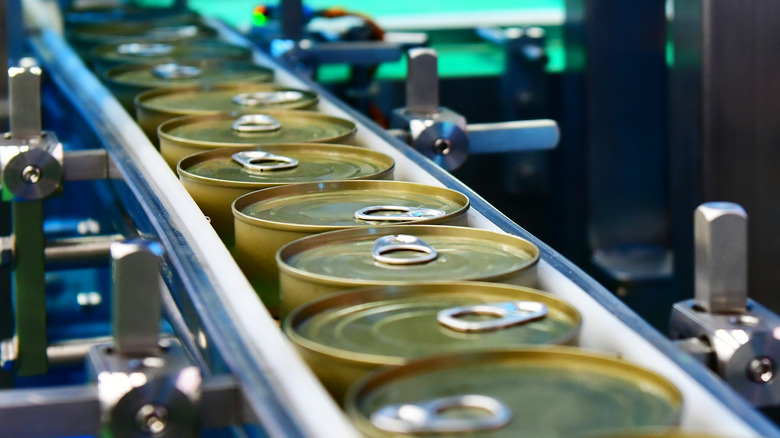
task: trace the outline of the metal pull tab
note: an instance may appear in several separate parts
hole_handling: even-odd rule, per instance
[[[406,265],[427,263],[436,259],[438,255],[436,250],[421,239],[417,237],[409,235],[400,234],[398,235],[390,235],[382,237],[376,240],[372,250],[372,255],[375,261],[386,264],[395,265]],[[401,250],[414,251],[422,253],[420,256],[399,258],[386,256],[385,254]]]
[[[116,52],[123,55],[144,56],[149,56],[147,57],[169,55],[173,50],[173,46],[169,44],[157,43],[128,43],[117,45]]]
[[[166,39],[177,38],[191,38],[197,36],[199,32],[198,26],[193,25],[184,25],[180,26],[171,26],[159,27],[149,30],[146,34],[152,38],[162,38]]]
[[[271,116],[263,114],[248,114],[239,117],[233,122],[232,127],[233,130],[243,133],[258,133],[275,131],[281,129],[282,124]]]
[[[260,151],[242,151],[232,155],[232,159],[242,165],[243,169],[248,172],[262,172],[289,169],[297,167],[299,163],[296,159]]]
[[[249,106],[251,107],[263,105],[269,105],[289,103],[300,101],[303,97],[303,93],[296,91],[260,91],[258,92],[242,93],[235,95],[232,99],[233,103],[243,106]]]
[[[437,319],[442,325],[450,329],[462,332],[483,332],[501,329],[543,318],[548,314],[547,306],[542,303],[531,301],[511,301],[505,302],[482,304],[457,307],[443,310],[438,312]],[[499,318],[483,321],[469,321],[458,318],[466,315],[491,315]]]
[[[436,434],[494,430],[505,426],[511,419],[511,412],[505,404],[494,398],[482,395],[469,394],[422,401],[414,403],[407,403],[385,406],[372,414],[370,420],[375,427],[388,432],[409,434],[420,433],[432,433]],[[442,415],[443,411],[450,411],[455,409],[480,411],[481,416],[468,418],[455,418]],[[486,411],[490,416],[483,416]]]
[[[381,206],[369,206],[356,211],[354,216],[358,219],[368,221],[415,221],[434,218],[442,216],[446,214],[443,210],[426,208],[420,208],[403,206],[389,205]],[[396,214],[378,216],[373,214],[378,212],[399,212]]]
[[[175,63],[156,64],[152,69],[152,74],[156,77],[163,79],[186,79],[199,77],[202,73],[202,71],[199,67],[179,64]]]

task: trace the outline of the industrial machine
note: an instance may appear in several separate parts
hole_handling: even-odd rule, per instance
[[[727,5],[668,7],[661,3],[570,1],[564,3],[565,16],[544,17],[515,25],[452,25],[504,55],[499,75],[454,78],[441,68],[436,35],[447,32],[420,25],[378,35],[364,19],[340,24],[307,22],[313,16],[338,15],[305,8],[301,1],[282,1],[269,16],[273,24],[244,29],[211,16],[203,19],[221,40],[251,50],[252,61],[273,71],[275,84],[317,92],[320,112],[355,123],[354,144],[392,156],[397,180],[455,189],[469,197],[468,226],[522,237],[539,248],[538,287],[572,304],[583,316],[578,346],[629,361],[662,376],[680,391],[684,407],[678,418],[681,431],[727,436],[780,436],[774,413],[780,402],[777,372],[780,319],[773,301],[747,287],[755,242],[748,239],[747,213],[739,204],[690,195],[674,194],[675,208],[687,208],[687,220],[667,220],[666,175],[687,176],[682,164],[696,159],[672,151],[672,170],[665,165],[666,106],[683,98],[667,93],[664,33],[669,21],[676,49],[672,71],[706,83],[705,95],[715,95],[708,71],[717,71],[717,56],[703,57],[710,64],[694,66],[681,50],[710,50],[711,29],[703,25],[728,14]],[[2,18],[8,25],[0,41],[9,61],[7,84],[8,130],[0,142],[0,385],[0,436],[53,436],[358,436],[358,432],[285,337],[225,245],[145,133],[65,37],[61,23],[120,13],[110,9],[71,15],[70,2],[6,1]],[[494,105],[484,112],[456,101],[465,81],[472,81]],[[550,74],[552,28],[565,39],[566,68]],[[403,60],[404,80],[376,73],[379,64]],[[175,16],[198,3],[178,1],[153,13]],[[326,78],[329,64],[349,64],[349,75],[338,80]],[[669,136],[675,144],[694,141],[678,129]],[[506,216],[490,204],[506,204],[505,193],[512,192]],[[696,109],[709,118],[712,102],[699,96],[705,105]],[[518,212],[517,200],[528,201],[530,212]],[[674,87],[684,88],[682,76],[671,76]],[[750,221],[766,221],[760,208]],[[668,123],[680,128],[684,114]],[[670,222],[678,240],[668,239]],[[705,132],[718,131],[705,120]]]

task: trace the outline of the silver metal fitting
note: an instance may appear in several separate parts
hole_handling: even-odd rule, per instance
[[[695,298],[676,303],[673,307],[670,324],[670,337],[680,340],[678,345],[709,366],[755,406],[768,406],[780,404],[780,379],[776,378],[777,369],[776,364],[780,359],[780,317],[747,297],[747,215],[740,205],[729,203],[707,203],[698,207],[694,215],[695,231]]]
[[[6,133],[0,141],[0,183],[3,200],[40,200],[52,195],[61,188],[63,177],[63,164],[64,158],[63,147],[54,133],[41,131],[40,96],[40,84],[41,68],[25,61],[21,67],[11,67],[8,71],[10,86],[10,132]]]
[[[196,437],[197,423],[202,387],[202,377],[199,369],[192,365],[180,343],[174,339],[166,339],[159,345],[157,354],[148,356],[122,356],[111,343],[93,347],[88,354],[89,379],[96,383],[102,415],[102,422],[112,435],[118,437]]]

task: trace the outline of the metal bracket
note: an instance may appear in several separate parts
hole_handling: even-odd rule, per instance
[[[686,351],[709,366],[755,406],[771,406],[780,404],[780,380],[777,376],[777,364],[780,360],[780,317],[747,297],[747,215],[739,205],[731,203],[706,203],[697,208],[694,216],[696,265],[695,298],[676,303],[673,307],[670,324],[670,336]]]
[[[469,125],[463,116],[447,108],[439,106],[438,74],[437,69],[437,53],[433,48],[415,48],[408,51],[408,64],[406,88],[406,107],[394,110],[392,115],[391,126],[395,131],[402,130],[409,131],[409,144],[446,170],[455,170],[465,162],[469,154],[475,154],[549,150],[557,146],[560,136],[557,122],[550,120],[520,121]]]

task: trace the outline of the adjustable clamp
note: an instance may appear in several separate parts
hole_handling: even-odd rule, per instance
[[[559,130],[556,122],[551,120],[516,121],[496,123],[476,124],[467,124],[465,117],[450,109],[439,106],[438,74],[437,69],[437,52],[432,48],[415,48],[408,51],[408,64],[406,87],[406,106],[393,111],[391,122],[392,133],[403,139],[413,147],[442,167],[447,170],[455,170],[465,162],[469,154],[478,154],[529,151],[547,150],[555,148],[559,140]]]
[[[694,217],[695,229],[695,298],[673,304],[669,333],[679,346],[710,367],[755,406],[768,406],[780,404],[780,380],[777,376],[780,354],[780,317],[747,297],[747,215],[741,206],[732,203],[715,202],[703,204],[696,209]]]

